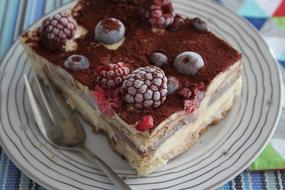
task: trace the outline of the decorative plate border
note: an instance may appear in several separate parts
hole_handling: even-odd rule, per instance
[[[265,42],[256,30],[246,21],[229,10],[212,3],[195,0],[190,1],[175,0],[177,11],[186,16],[196,15],[207,19],[212,31],[225,38],[243,52],[244,58],[244,85],[242,97],[242,102],[239,106],[239,112],[231,130],[220,145],[207,153],[196,158],[187,163],[182,163],[174,167],[169,167],[167,171],[161,171],[145,178],[138,178],[134,177],[133,171],[120,170],[116,172],[129,177],[128,183],[137,189],[186,189],[197,188],[201,189],[216,187],[233,178],[239,173],[243,171],[265,146],[274,132],[281,113],[282,97],[282,85],[281,75],[276,62]],[[26,174],[37,182],[46,187],[52,189],[59,187],[69,189],[112,189],[113,185],[98,168],[78,161],[65,152],[59,152],[55,160],[50,157],[53,148],[46,143],[32,126],[33,122],[29,116],[28,104],[22,80],[22,74],[27,72],[31,78],[31,69],[19,41],[16,41],[4,58],[0,67],[0,71],[5,74],[0,76],[0,106],[1,110],[0,121],[0,135],[1,145],[16,165]],[[227,150],[228,155],[222,155],[221,151]],[[56,11],[69,8],[70,4]],[[44,148],[37,147],[42,143]]]

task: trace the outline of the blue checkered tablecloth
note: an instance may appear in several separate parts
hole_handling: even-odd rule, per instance
[[[285,0],[215,0],[220,3],[239,12],[239,14],[243,16],[259,29],[267,42],[275,53],[281,65],[285,68]],[[73,1],[71,0],[0,0],[0,58],[2,58],[13,42],[26,28],[40,18],[46,13],[64,4]],[[285,189],[285,171],[275,171],[253,172],[245,171],[233,180],[219,189]],[[4,151],[0,147],[0,189],[22,189],[26,190],[33,189],[44,189],[24,175],[8,158]],[[285,126],[281,126],[285,124],[285,115],[283,114],[283,120],[279,125],[280,128]]]

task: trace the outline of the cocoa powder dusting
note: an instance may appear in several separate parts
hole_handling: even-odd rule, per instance
[[[68,70],[76,79],[90,88],[90,90],[94,89],[95,85],[94,75],[96,68],[100,65],[106,64],[104,60],[108,57],[114,63],[122,61],[129,67],[131,71],[139,67],[149,66],[149,56],[154,52],[161,51],[168,55],[170,64],[165,64],[162,68],[167,76],[174,76],[180,81],[183,87],[188,87],[199,82],[203,82],[208,86],[211,81],[220,73],[224,71],[241,58],[241,54],[225,42],[217,37],[211,32],[200,32],[195,30],[192,26],[192,21],[188,18],[184,25],[179,27],[175,32],[167,30],[162,34],[155,34],[148,23],[141,17],[139,7],[135,4],[117,4],[107,0],[82,0],[79,2],[83,8],[74,15],[78,15],[75,18],[78,24],[89,30],[86,36],[77,40],[78,48],[75,52],[51,52],[47,50],[35,41],[35,51],[53,63],[64,68],[64,60],[71,55],[77,54],[86,56],[90,61],[90,69],[83,71],[72,71]],[[179,94],[175,93],[168,97],[163,105],[157,109],[138,111],[129,110],[126,104],[115,110],[128,124],[133,124],[146,115],[152,115],[154,119],[154,125],[156,126],[175,112],[183,110],[183,100]],[[126,28],[126,38],[124,43],[117,51],[109,50],[95,41],[94,34],[94,29],[99,21],[109,17],[117,18],[122,21]],[[175,57],[185,51],[193,51],[199,53],[203,58],[205,62],[205,67],[198,72],[195,76],[188,76],[182,75],[176,72],[172,64]],[[111,29],[118,27],[116,23],[111,23],[107,22],[106,26]]]
[[[121,26],[118,20],[115,20],[111,18],[106,18],[102,20],[102,24],[104,27],[104,28],[106,31],[119,30]]]

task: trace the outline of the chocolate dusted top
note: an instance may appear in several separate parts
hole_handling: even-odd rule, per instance
[[[102,24],[107,31],[118,30],[121,26],[118,20],[115,20],[111,18],[106,18],[102,20]]]
[[[96,68],[100,65],[113,63],[124,62],[132,71],[139,67],[149,66],[149,56],[154,52],[163,52],[169,57],[169,64],[166,64],[161,67],[167,76],[174,76],[182,83],[181,87],[188,87],[203,81],[207,87],[215,77],[241,58],[241,54],[225,42],[217,37],[211,32],[200,32],[194,29],[192,25],[192,20],[186,19],[186,24],[178,30],[174,32],[167,30],[160,32],[154,33],[149,23],[142,17],[138,6],[131,3],[113,3],[108,0],[81,0],[77,6],[81,6],[82,9],[73,14],[77,23],[87,29],[88,33],[84,37],[77,39],[78,47],[76,51],[70,52],[50,52],[42,46],[36,41],[33,46],[34,50],[39,54],[47,59],[51,62],[64,68],[64,60],[71,55],[76,54],[80,54],[86,56],[90,62],[90,66],[89,70],[77,71],[66,70],[70,73],[79,81],[93,90],[96,84],[94,75]],[[157,109],[142,110],[135,110],[131,109],[125,104],[115,110],[121,118],[130,124],[134,124],[145,115],[152,115],[154,119],[154,126],[158,125],[168,117],[174,113],[183,110],[183,99],[177,92],[167,97],[164,104]],[[95,40],[94,30],[99,21],[110,17],[117,18],[123,22],[126,28],[126,34],[124,43],[116,50],[110,50],[105,47]],[[205,62],[205,66],[196,75],[192,76],[182,75],[175,70],[172,64],[177,55],[185,51],[193,51],[199,53],[203,58]]]

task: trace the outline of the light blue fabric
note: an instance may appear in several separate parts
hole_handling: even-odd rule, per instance
[[[73,1],[71,0],[0,0],[0,59],[4,55],[7,50],[20,33],[36,20],[46,13],[64,4]],[[281,189],[281,187],[285,187],[285,172],[280,171],[272,172],[261,172],[253,173],[246,171],[239,176],[219,189],[250,189],[254,187],[266,189]],[[26,190],[31,189],[44,189],[28,178],[19,170],[16,167],[7,157],[0,147],[0,189],[7,189],[11,190],[18,189]],[[225,0],[226,4],[231,1],[240,4],[245,1]],[[245,11],[250,11],[249,9],[245,9],[240,12],[246,14]],[[283,58],[285,62],[285,55],[280,57]]]
[[[244,16],[257,17],[268,17],[269,15],[261,8],[260,7],[257,2],[252,0],[250,1],[245,1],[245,3],[243,3],[239,10],[239,14]]]

